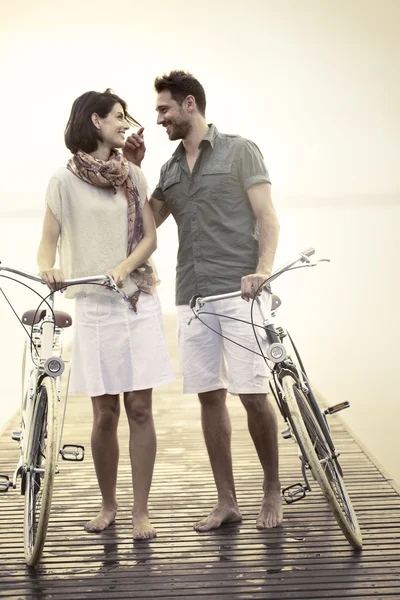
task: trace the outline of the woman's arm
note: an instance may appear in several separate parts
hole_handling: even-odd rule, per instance
[[[156,229],[152,210],[151,209],[148,201],[146,198],[143,208],[142,217],[143,215],[143,237],[128,257],[113,269],[106,273],[112,276],[119,287],[121,287],[125,278],[133,271],[140,266],[150,257],[157,247],[157,242]]]
[[[39,274],[46,282],[49,288],[53,290],[61,289],[64,278],[62,271],[54,268],[56,257],[57,245],[60,234],[60,225],[47,204],[42,230],[42,235],[37,254],[37,260],[39,268]]]

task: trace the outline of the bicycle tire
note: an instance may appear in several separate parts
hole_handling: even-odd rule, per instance
[[[57,394],[55,380],[50,377],[45,377],[37,391],[36,398],[36,408],[33,422],[32,443],[29,462],[25,480],[24,535],[24,550],[26,563],[30,566],[35,566],[41,557],[46,537],[50,513],[54,479],[57,461]],[[43,472],[35,472],[34,469],[41,469]]]
[[[313,410],[295,378],[291,375],[285,375],[282,380],[282,385],[288,410],[297,436],[306,454],[305,458],[313,476],[318,483],[335,517],[338,524],[349,543],[357,550],[362,549],[362,538],[356,514],[353,507],[342,477],[342,470],[336,458],[332,457],[332,453],[325,436],[318,423]]]

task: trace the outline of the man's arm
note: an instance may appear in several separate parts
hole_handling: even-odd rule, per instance
[[[140,168],[143,159],[145,155],[146,150],[143,133],[144,128],[140,128],[137,133],[131,134],[127,139],[123,151],[124,156],[131,162]],[[170,214],[170,213],[165,202],[157,199],[153,195],[149,201],[150,206],[152,210],[155,222],[157,228],[163,223]]]
[[[280,227],[276,213],[272,202],[271,191],[271,185],[267,183],[252,186],[248,191],[248,195],[250,203],[255,214],[259,225],[259,259],[257,267],[257,272],[259,272],[271,274],[276,250],[278,242]]]
[[[164,222],[171,213],[170,212],[165,201],[158,200],[153,195],[149,202],[151,207],[156,225],[157,228]]]
[[[259,228],[259,258],[256,270],[256,273],[248,275],[242,278],[242,289],[243,297],[248,298],[253,298],[255,292],[265,279],[271,275],[276,250],[278,242],[280,228],[277,216],[272,202],[271,191],[271,185],[267,182],[254,185],[248,189],[247,193],[253,211],[257,219]]]

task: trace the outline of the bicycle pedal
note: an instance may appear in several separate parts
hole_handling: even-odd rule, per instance
[[[290,486],[282,490],[282,494],[283,498],[287,504],[290,504],[298,501],[302,499],[306,496],[306,489],[301,483],[297,483]]]
[[[287,427],[287,428],[281,431],[281,434],[284,439],[288,439],[292,438],[292,434],[289,427]]]
[[[85,453],[85,449],[83,445],[68,444],[64,444],[60,452],[62,459],[66,461],[75,461],[80,462],[84,460]]]
[[[2,493],[7,492],[10,487],[12,487],[12,483],[10,481],[8,476],[6,475],[0,474],[0,493]]]
[[[11,438],[15,441],[16,441],[20,442],[21,438],[21,434],[22,434],[21,430],[12,430],[11,434]]]
[[[341,411],[342,410],[350,407],[350,402],[346,401],[339,403],[331,407],[328,407],[324,412],[324,414],[331,415]]]

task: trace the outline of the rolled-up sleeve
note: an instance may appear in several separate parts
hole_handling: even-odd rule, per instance
[[[160,201],[164,201],[165,203],[165,199],[164,194],[162,190],[162,174],[160,174],[160,178],[158,184],[154,190],[151,196]]]
[[[260,183],[271,183],[268,171],[265,165],[262,154],[256,144],[248,140],[244,140],[243,147],[240,156],[239,170],[243,186],[246,192],[254,185]]]

